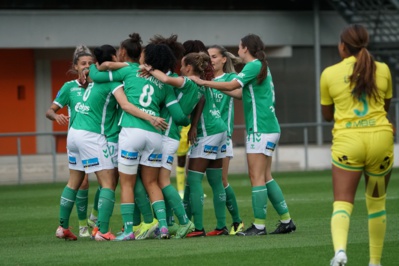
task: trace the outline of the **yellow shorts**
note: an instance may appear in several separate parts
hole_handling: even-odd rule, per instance
[[[190,125],[189,125],[185,127],[182,127],[180,135],[180,139],[179,146],[177,152],[177,156],[183,156],[187,154],[190,146],[189,144],[187,135],[190,128]]]
[[[334,135],[332,148],[331,150],[332,162],[335,166],[348,171],[362,171],[364,170],[367,175],[376,176],[383,176],[391,170],[393,164],[394,150],[394,139],[392,131],[387,131],[370,132],[336,132]]]

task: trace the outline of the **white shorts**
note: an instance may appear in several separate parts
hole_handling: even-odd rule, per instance
[[[91,132],[84,130],[78,130],[71,127],[69,130],[67,138],[67,146],[69,162],[69,168],[74,170],[83,171],[87,173],[91,173],[105,169],[113,169],[114,167],[109,151],[107,142],[105,136],[100,134]]]
[[[112,142],[108,142],[109,154],[110,152],[111,159],[114,166],[116,169],[118,166],[118,143]]]
[[[233,143],[231,137],[227,136],[226,147],[226,157],[228,157],[232,159],[234,157],[233,150]]]
[[[266,155],[267,156],[272,156],[280,137],[280,133],[253,133],[247,135],[246,146],[246,153],[261,153]]]
[[[126,165],[136,165],[140,164],[152,167],[161,167],[162,155],[162,135],[154,132],[152,132],[137,128],[122,128],[119,137],[118,150],[119,148],[118,157],[118,163]]]
[[[178,149],[180,143],[179,141],[166,136],[162,136],[162,167],[171,171],[174,159],[174,156]]]
[[[220,159],[226,157],[226,144],[227,136],[226,132],[222,132],[214,135],[198,138],[196,143],[192,144],[190,148],[189,155],[190,158],[202,158],[212,160]]]

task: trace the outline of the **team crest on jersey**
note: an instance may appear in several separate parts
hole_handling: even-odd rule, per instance
[[[274,151],[276,144],[272,142],[267,142],[266,145],[266,150],[269,150]]]
[[[167,159],[166,163],[172,165],[174,160],[174,157],[170,155],[169,155]]]
[[[237,76],[241,78],[244,78],[245,76],[245,74],[243,73],[239,73]]]
[[[60,95],[61,93],[61,90],[59,90],[56,96],[57,99]]]
[[[82,96],[82,92],[80,91],[78,91],[77,94],[77,96]]]
[[[162,154],[151,154],[148,158],[149,161],[154,162],[161,162],[162,158]]]
[[[130,152],[125,150],[121,150],[121,157],[126,159],[129,160],[137,160],[138,158],[138,152]]]
[[[205,145],[204,149],[204,153],[211,154],[217,154],[218,148],[217,146]]]
[[[69,164],[76,165],[76,157],[69,156],[68,158],[69,160]]]
[[[96,158],[92,158],[84,160],[82,160],[82,161],[84,168],[90,168],[88,167],[98,166],[99,164],[99,160],[96,156]]]

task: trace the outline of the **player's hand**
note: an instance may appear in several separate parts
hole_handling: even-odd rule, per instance
[[[153,70],[152,66],[145,64],[143,65],[141,65],[139,70],[141,78],[142,77],[143,77],[147,78],[151,76],[151,73],[149,72],[153,71]]]
[[[56,122],[60,125],[68,125],[69,121],[69,116],[65,116],[64,114],[56,114],[54,118]]]
[[[187,138],[187,142],[191,144],[192,145],[197,142],[197,128],[195,127],[190,127],[190,130],[188,131]]]
[[[88,83],[87,77],[89,73],[89,69],[87,68],[86,68],[81,72],[79,74],[78,80],[79,82],[81,87],[86,88],[87,88],[89,81]]]
[[[191,76],[187,77],[189,78],[197,84],[199,85],[203,85],[204,81],[198,77],[196,76]]]
[[[152,125],[156,128],[160,130],[166,130],[168,127],[168,123],[166,123],[166,122],[163,118],[159,117],[157,117],[153,116],[150,122],[151,122]]]

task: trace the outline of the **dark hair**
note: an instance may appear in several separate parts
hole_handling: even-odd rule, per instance
[[[252,34],[248,34],[250,35],[247,35],[241,39],[241,44],[243,48],[246,47],[251,55],[261,61],[262,65],[260,72],[257,77],[257,83],[259,84],[263,82],[267,76],[267,72],[268,64],[266,58],[266,54],[264,50],[265,48],[264,44],[258,35]]]
[[[181,60],[184,55],[185,48],[184,47],[182,43],[177,41],[178,36],[176,34],[172,34],[170,37],[166,38],[160,35],[156,35],[152,38],[150,39],[150,43],[155,44],[164,44],[168,46],[172,51],[176,59],[177,60]]]
[[[120,47],[125,49],[127,51],[127,55],[135,62],[137,62],[139,61],[142,50],[142,41],[140,35],[137,33],[133,33],[129,35],[129,38],[121,42],[121,43]]]
[[[94,54],[98,63],[100,64],[106,61],[112,61],[112,56],[116,56],[116,49],[112,46],[107,44],[99,47],[96,47],[94,50]]]
[[[183,43],[183,45],[185,50],[184,55],[186,55],[190,53],[197,52],[195,53],[203,52],[207,53],[207,49],[203,42],[199,40],[188,40]]]
[[[214,78],[213,67],[209,68],[211,65],[210,57],[207,53],[203,52],[196,53],[194,52],[195,53],[190,53],[183,58],[183,60],[186,65],[190,65],[193,67],[193,71],[197,74],[203,79],[207,80],[211,80]]]
[[[145,47],[144,52],[145,59],[144,60],[146,64],[150,65],[154,68],[159,70],[165,73],[173,69],[173,67],[176,63],[176,59],[172,51],[167,44],[149,44]]]
[[[370,97],[372,96],[377,100],[379,96],[375,78],[376,67],[375,62],[373,57],[366,48],[368,44],[369,40],[369,36],[366,28],[361,25],[357,24],[353,24],[346,27],[343,31],[340,36],[341,42],[344,43],[346,49],[349,54],[354,56],[358,59],[353,68],[353,73],[350,77],[350,84],[354,86],[352,92],[353,97],[360,99],[364,93],[365,94]]]

